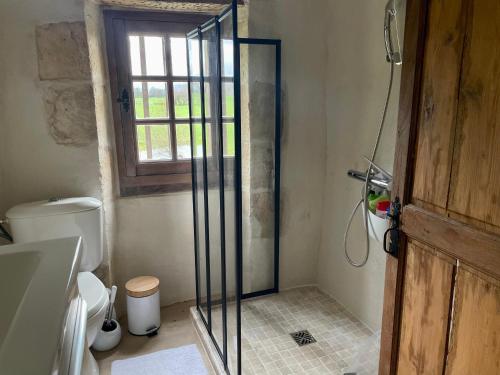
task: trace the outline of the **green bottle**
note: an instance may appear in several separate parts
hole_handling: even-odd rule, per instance
[[[390,197],[388,192],[385,190],[380,194],[376,194],[371,192],[368,196],[368,206],[370,211],[375,214],[376,210],[376,206],[378,202],[383,201],[390,201]]]
[[[375,212],[376,203],[374,203],[378,196],[373,190],[370,190],[368,196],[367,195],[368,204],[368,208],[371,212]]]

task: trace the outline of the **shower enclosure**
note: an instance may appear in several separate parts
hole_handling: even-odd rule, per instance
[[[187,34],[191,144],[197,311],[228,373],[241,374],[241,300],[278,292],[279,288],[279,220],[280,186],[281,72],[281,44],[280,40],[243,38],[238,37],[237,0],[221,14]]]

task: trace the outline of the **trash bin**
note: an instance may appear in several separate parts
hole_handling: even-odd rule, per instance
[[[128,331],[134,335],[145,335],[152,336],[156,334],[161,325],[160,310],[159,287],[159,279],[153,276],[142,276],[131,279],[125,284],[127,299]]]

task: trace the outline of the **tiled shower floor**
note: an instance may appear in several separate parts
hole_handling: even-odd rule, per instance
[[[371,375],[378,373],[379,335],[372,333],[367,327],[354,317],[337,302],[314,287],[303,287],[267,296],[244,301],[242,305],[242,369],[244,375],[263,374],[338,374],[351,373]],[[315,338],[316,342],[299,347],[290,334],[301,330],[308,330]],[[234,314],[228,313],[228,333],[234,337],[235,332],[231,332],[234,320]],[[235,361],[234,357],[229,360]]]

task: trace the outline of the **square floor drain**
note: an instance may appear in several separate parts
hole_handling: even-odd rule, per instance
[[[290,334],[295,341],[299,346],[303,346],[309,344],[314,343],[317,341],[315,339],[308,330],[303,330],[301,331],[296,332]]]

